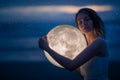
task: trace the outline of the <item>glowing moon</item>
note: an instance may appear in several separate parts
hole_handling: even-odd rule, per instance
[[[50,31],[47,35],[47,38],[49,43],[49,47],[55,51],[59,54],[66,57],[66,58],[73,59],[87,46],[85,38],[81,32],[76,28],[70,25],[60,25],[58,26],[57,26]],[[63,67],[55,61],[45,50],[44,53],[45,51],[45,55],[50,62],[54,65],[58,66],[59,67]]]

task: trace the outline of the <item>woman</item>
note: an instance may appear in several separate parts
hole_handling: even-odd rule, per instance
[[[87,8],[82,8],[84,9],[80,9],[76,15],[75,21],[76,20],[77,27],[84,35],[86,39],[87,44],[88,46],[77,56],[72,60],[69,59],[65,57],[58,54],[56,54],[56,52],[49,48],[47,40],[46,41],[45,37],[40,38],[39,43],[39,47],[44,50],[45,50],[60,64],[65,68],[71,71],[75,70],[80,68],[80,72],[81,74],[84,78],[84,80],[108,80],[108,61],[107,57],[108,57],[107,47],[105,39],[104,30],[104,25],[102,20],[101,19],[94,10]]]

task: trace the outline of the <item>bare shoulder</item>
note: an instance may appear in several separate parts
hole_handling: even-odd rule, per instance
[[[96,42],[100,50],[102,49],[104,49],[102,50],[107,49],[107,43],[105,39],[100,37],[96,40]]]
[[[90,44],[90,45],[88,45],[88,47],[86,48],[88,51],[91,51],[92,53],[95,53],[95,55],[101,55],[103,56],[106,55],[106,50],[108,49],[106,48],[106,40],[103,38],[102,37],[99,37],[93,41],[93,43]],[[93,51],[93,52],[92,51]]]
[[[106,40],[104,38],[100,37],[98,37],[95,41],[94,39],[92,46],[93,46],[99,49],[107,47],[106,46]]]
[[[92,44],[88,45],[90,47],[94,49],[100,49],[104,47],[106,47],[106,40],[100,37],[99,37],[93,41]]]
[[[100,37],[95,40],[96,42],[97,43],[102,45],[106,45],[106,40],[104,38]]]
[[[105,39],[100,37],[101,38],[99,38],[96,40],[98,44],[98,49],[100,53],[100,54],[97,55],[102,56],[106,56],[108,53],[107,47],[107,43]]]

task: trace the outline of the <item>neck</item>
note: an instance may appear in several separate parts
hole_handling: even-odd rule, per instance
[[[86,40],[88,45],[92,43],[96,38],[97,38],[99,37],[95,34],[93,33],[95,32],[88,32],[86,33],[85,34]]]

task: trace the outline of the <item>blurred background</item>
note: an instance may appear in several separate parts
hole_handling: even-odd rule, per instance
[[[80,80],[80,75],[75,72],[70,72],[64,69],[55,66],[50,63],[46,58],[43,53],[41,49],[38,48],[38,40],[41,36],[45,35],[53,28],[58,25],[65,24],[76,26],[75,23],[75,15],[77,11],[81,8],[86,7],[94,9],[103,20],[105,24],[106,33],[106,37],[108,44],[109,52],[110,56],[109,61],[110,61],[109,70],[109,76],[110,80],[119,80],[120,78],[120,68],[119,70],[120,64],[120,42],[119,44],[120,39],[119,35],[120,29],[120,1],[118,0],[110,0],[108,1],[102,0],[99,1],[95,0],[47,0],[0,0],[0,80],[30,80],[62,80],[74,80]]]

